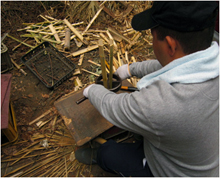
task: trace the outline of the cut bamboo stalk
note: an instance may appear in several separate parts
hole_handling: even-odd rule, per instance
[[[108,30],[113,33],[113,34],[118,36],[126,41],[127,41],[130,45],[131,41],[121,34],[113,29],[109,27]]]
[[[101,67],[101,65],[97,63],[96,63],[93,61],[89,60],[87,61],[97,66]]]
[[[44,121],[40,121],[35,124],[40,128],[42,127],[50,121],[53,119],[51,118],[47,120],[43,122]]]
[[[55,161],[53,166],[48,165],[43,168],[46,169],[46,173],[45,170],[42,174],[38,175],[40,174],[35,175],[37,174],[31,176],[34,177],[45,177],[45,175],[47,175],[52,172],[53,172],[55,166],[56,168],[57,165],[60,161],[60,159],[59,159]],[[48,175],[47,177],[49,177]]]
[[[54,21],[58,21],[58,19],[56,19],[47,15],[45,15],[45,17]]]
[[[77,86],[82,87],[83,85],[81,81],[77,76],[74,82],[75,86]]]
[[[66,158],[65,156],[65,167],[66,173],[66,177],[68,177],[67,167]]]
[[[81,54],[80,57],[78,64],[78,66],[81,66],[83,61],[84,55],[85,54]]]
[[[85,30],[83,31],[82,35],[86,34],[85,33],[86,31],[87,33],[87,31],[95,20],[98,16],[104,7],[103,5],[97,12],[90,22],[87,26]]]
[[[103,33],[99,33],[100,37],[103,38],[109,45],[110,42]]]
[[[119,52],[117,52],[118,61],[119,63],[119,67],[122,66],[122,65]]]
[[[50,177],[54,177],[52,176],[57,174],[57,168],[58,170],[62,168],[64,162],[63,158],[57,165],[55,169],[54,167],[53,173],[50,175],[47,176]]]
[[[71,29],[67,28],[65,30],[65,39],[64,46],[64,50],[70,50],[70,30]]]
[[[31,30],[27,30],[27,32],[33,33],[37,33],[45,35],[50,35],[51,36],[55,34],[51,33],[42,31]]]
[[[18,168],[10,172],[3,176],[6,177],[7,177],[12,174],[15,173],[20,170],[36,162],[34,161],[30,162],[29,163]],[[22,171],[22,173],[23,173],[23,172]]]
[[[36,47],[34,46],[33,46],[21,41],[8,34],[7,35],[7,36],[16,41],[20,43],[29,47],[33,49],[34,48]]]
[[[19,44],[12,49],[12,51],[13,51],[22,45],[21,43]],[[24,42],[25,42],[30,38],[28,38],[23,41]]]
[[[95,33],[105,33],[106,31],[107,30],[102,30],[96,29],[98,30],[94,29],[90,29],[86,32],[90,33],[88,32]]]
[[[131,62],[136,62],[136,60],[134,56],[131,57]]]
[[[115,68],[117,69],[119,67],[119,63],[115,57],[113,57],[113,63]]]
[[[43,37],[42,36],[42,40],[47,41],[52,43],[61,44],[62,42],[61,41],[57,41],[53,40]]]
[[[92,72],[82,68],[81,70],[82,70],[93,75],[98,76],[100,75],[97,74]]]
[[[79,42],[76,38],[73,38],[78,48],[80,48],[83,44],[80,40]]]
[[[120,42],[121,52],[123,55],[125,52],[124,45],[122,41]]]
[[[88,42],[87,41],[83,39],[83,37],[70,23],[67,19],[62,20],[64,21],[64,22],[70,29],[81,41],[87,45],[88,45]]]
[[[108,34],[109,39],[112,39],[113,40],[114,50],[117,51],[118,49],[116,42],[115,43],[114,39],[108,30],[106,32],[107,36]]]
[[[51,23],[49,26],[49,27],[51,31],[52,32],[54,37],[55,37],[56,41],[61,41],[55,29]]]
[[[113,41],[114,40],[110,39],[110,50],[109,59],[110,67],[109,82],[109,88],[112,89],[112,85],[113,71]]]
[[[80,50],[75,52],[71,53],[72,54],[69,56],[66,57],[70,57],[72,55],[73,57],[74,55],[74,57],[82,54],[93,50],[98,48],[100,46],[96,45],[92,45],[94,46],[88,46],[87,48],[83,49]]]
[[[128,64],[129,64],[128,53],[129,52],[125,51],[125,59],[127,63]]]
[[[29,151],[23,155],[11,164],[10,166],[14,165],[14,164],[25,157],[27,156],[25,155],[29,155],[27,154],[31,153],[31,151]]]
[[[50,22],[48,19],[40,14],[39,16],[45,20],[45,21]]]
[[[27,75],[27,73],[22,69],[21,68],[12,58],[10,58],[12,63],[14,64],[17,69],[25,75]]]
[[[44,113],[40,116],[35,119],[28,124],[31,125],[39,120],[44,117],[48,114],[52,112],[51,111],[54,109],[52,108],[50,109]]]
[[[103,80],[103,84],[105,88],[108,88],[107,79],[106,67],[105,63],[104,48],[104,43],[102,39],[101,38],[98,42],[99,48],[99,54],[101,63],[102,75]]]
[[[81,74],[80,70],[79,69],[75,69],[75,72],[72,74],[75,75]],[[69,80],[70,80],[70,79],[69,78]]]
[[[36,42],[39,43],[40,43],[40,42],[36,36],[35,38],[35,34],[31,32],[31,35],[33,35]]]

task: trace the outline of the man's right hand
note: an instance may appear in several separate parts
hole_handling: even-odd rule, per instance
[[[128,64],[125,64],[121,66],[116,70],[115,74],[117,75],[123,80],[128,78],[131,77],[131,76],[128,70]]]

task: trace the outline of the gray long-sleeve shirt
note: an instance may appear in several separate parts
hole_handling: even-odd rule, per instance
[[[202,83],[192,84],[182,84],[180,83],[170,84],[164,81],[158,81],[147,87],[135,92],[128,94],[129,93],[116,94],[106,89],[100,85],[95,85],[90,88],[88,94],[89,100],[106,119],[118,127],[143,135],[144,139],[144,149],[146,158],[149,166],[154,176],[214,176],[219,176],[219,86],[219,77]],[[150,61],[138,62],[130,65],[131,74],[140,78],[162,67],[156,59]]]

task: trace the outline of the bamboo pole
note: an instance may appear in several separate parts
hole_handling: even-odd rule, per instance
[[[110,53],[109,57],[110,67],[109,82],[109,88],[111,89],[112,88],[112,84],[113,72],[113,41],[114,40],[110,39]]]
[[[104,48],[103,50],[104,44],[104,43],[102,39],[101,38],[98,42],[99,48],[99,53],[101,62],[102,74],[103,80],[103,84],[105,88],[108,88],[107,79],[106,67],[105,63]]]
[[[71,29],[67,28],[65,30],[65,39],[64,46],[64,50],[70,50],[70,30]]]
[[[55,37],[56,41],[60,41],[59,42],[61,41],[55,29],[51,23],[49,26],[49,27],[52,32],[54,37]]]
[[[87,45],[88,45],[88,42],[87,41],[83,39],[83,37],[70,23],[67,19],[62,20],[64,21],[64,22],[70,29],[81,41]]]

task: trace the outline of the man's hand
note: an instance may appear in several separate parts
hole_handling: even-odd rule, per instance
[[[131,77],[131,76],[128,70],[128,64],[125,64],[123,65],[116,70],[115,74],[117,75],[123,80],[128,78]]]
[[[91,86],[95,85],[96,84],[92,84],[90,85],[84,89],[83,94],[84,96],[88,98],[88,92]]]

